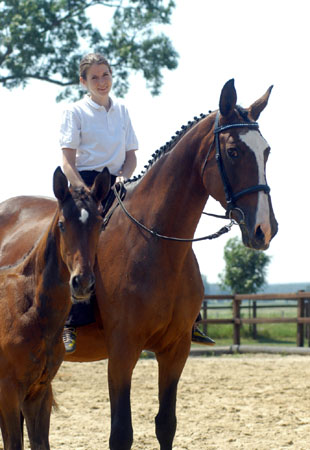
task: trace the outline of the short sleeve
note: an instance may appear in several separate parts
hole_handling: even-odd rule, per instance
[[[76,112],[69,110],[65,110],[62,115],[62,118],[60,128],[60,136],[59,140],[61,148],[67,148],[78,149],[80,142],[80,135],[81,125],[80,120]]]
[[[126,132],[125,149],[126,151],[133,150],[137,150],[138,148],[138,141],[130,119],[128,111],[126,109]]]

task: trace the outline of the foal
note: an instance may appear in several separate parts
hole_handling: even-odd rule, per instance
[[[70,296],[74,302],[88,300],[94,288],[94,279],[93,269],[97,244],[102,224],[102,220],[97,207],[110,190],[110,176],[107,168],[97,177],[89,194],[82,190],[68,189],[68,182],[59,167],[55,172],[53,182],[54,193],[58,201],[58,207],[49,227],[28,255],[18,264],[0,270],[0,422],[5,450],[19,450],[23,448],[23,421],[25,417],[31,448],[33,450],[46,450],[50,448],[48,439],[51,409],[53,401],[51,382],[64,358],[64,348],[62,340],[62,330],[70,308]],[[20,234],[19,240],[27,239],[27,235]]]

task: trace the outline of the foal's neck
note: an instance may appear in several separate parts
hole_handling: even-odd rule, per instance
[[[23,263],[23,274],[27,277],[33,277],[33,301],[41,318],[45,317],[46,327],[53,327],[65,320],[66,315],[69,311],[70,303],[69,272],[62,260],[59,249],[59,231],[57,225],[57,217],[55,216],[51,225],[35,247]]]

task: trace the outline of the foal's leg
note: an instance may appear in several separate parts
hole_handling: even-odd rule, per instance
[[[119,350],[113,349],[113,353],[109,353],[108,372],[109,389],[111,410],[111,432],[109,441],[111,450],[130,450],[133,440],[133,433],[131,416],[130,397],[131,382],[132,372],[140,354],[136,352],[132,352],[128,349],[124,348],[124,344],[121,344]],[[126,342],[126,339],[120,342]]]
[[[155,419],[156,427],[156,435],[159,442],[161,450],[171,450],[177,423],[175,411],[176,407],[177,388],[178,382],[187,359],[190,347],[190,337],[175,345],[171,348],[163,353],[156,354],[159,367],[159,411]]]
[[[49,441],[49,434],[50,418],[53,401],[53,397],[51,384],[49,384],[43,389],[42,389],[32,397],[25,400],[22,406],[22,410],[25,417],[29,439],[30,445],[32,450],[50,450]]]
[[[4,446],[4,450],[23,450],[23,442],[22,425],[17,388],[12,386],[11,383],[1,382],[0,387],[0,423]]]

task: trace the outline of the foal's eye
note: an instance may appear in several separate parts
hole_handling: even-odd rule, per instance
[[[230,157],[234,159],[238,157],[239,156],[238,154],[238,150],[235,148],[229,148],[227,151],[227,152],[229,156]]]
[[[65,229],[64,224],[62,221],[59,221],[58,224],[58,226],[61,232],[64,232]]]

